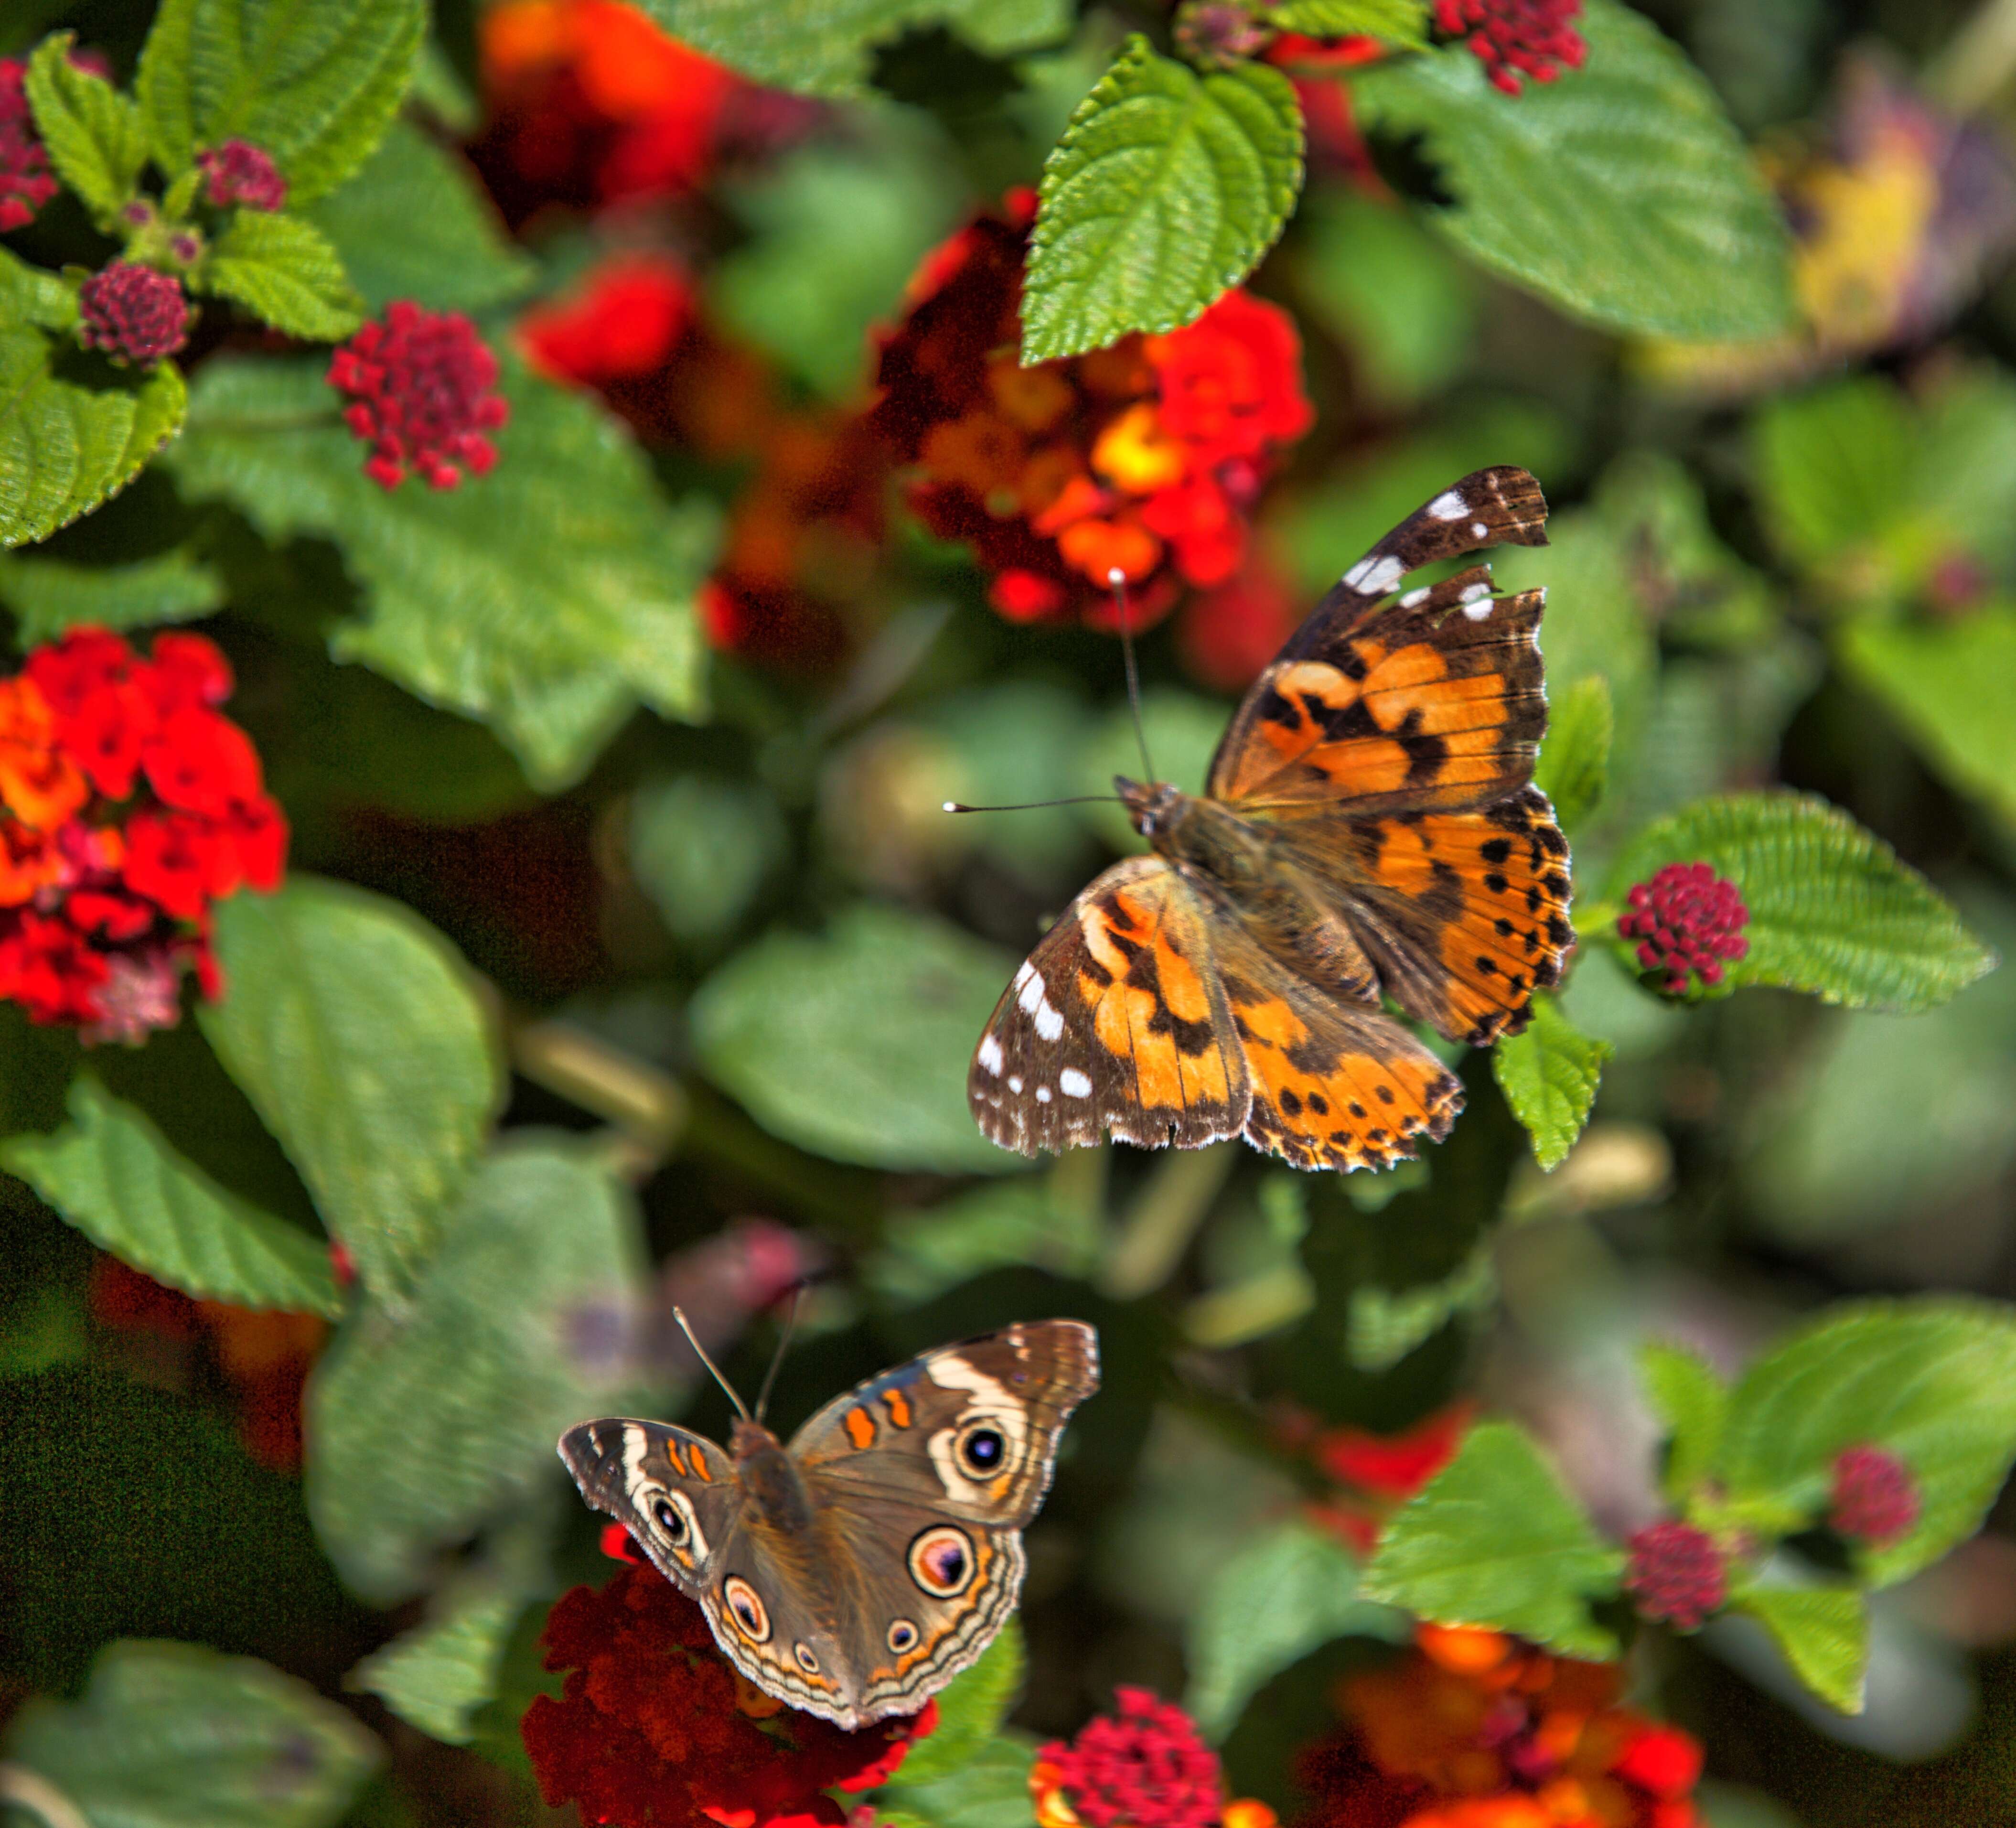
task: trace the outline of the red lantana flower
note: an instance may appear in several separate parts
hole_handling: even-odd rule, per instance
[[[1132,611],[1143,624],[1167,612],[1183,583],[1219,586],[1237,571],[1247,548],[1248,510],[1277,452],[1307,431],[1313,416],[1300,385],[1300,344],[1291,322],[1277,308],[1234,290],[1186,329],[1159,336],[1129,336],[1110,349],[1024,369],[1017,362],[1021,286],[1035,197],[1016,193],[1001,215],[977,219],[927,258],[912,284],[905,319],[883,340],[878,370],[882,395],[869,420],[900,460],[914,467],[907,499],[933,533],[967,543],[992,577],[992,604],[1009,620],[1118,624],[1111,575],[1117,570],[1132,587]]]
[[[0,233],[17,229],[31,223],[41,207],[55,197],[59,187],[50,171],[46,151],[35,130],[32,113],[23,90],[27,66],[20,59],[0,59]]]
[[[1285,1408],[1275,1417],[1274,1433],[1282,1448],[1307,1457],[1335,1487],[1328,1496],[1305,1506],[1309,1520],[1370,1554],[1391,1513],[1426,1485],[1454,1455],[1475,1415],[1474,1404],[1463,1401],[1440,1409],[1396,1434],[1377,1434],[1350,1425],[1322,1428],[1314,1415],[1297,1408]]]
[[[1691,1796],[1702,1765],[1699,1748],[1687,1735],[1616,1705],[1622,1678],[1618,1667],[1561,1659],[1494,1631],[1424,1625],[1417,1628],[1417,1650],[1382,1669],[1348,1679],[1338,1693],[1348,1727],[1305,1752],[1298,1775],[1313,1805],[1291,1828],[1695,1828],[1699,1819]]]
[[[1696,975],[1706,987],[1719,986],[1725,976],[1724,964],[1747,957],[1748,942],[1741,932],[1750,916],[1737,884],[1719,876],[1707,862],[1665,865],[1647,882],[1635,885],[1629,890],[1627,910],[1618,920],[1620,935],[1639,941],[1636,952],[1641,968],[1658,979],[1654,987],[1669,996],[1684,995]]]
[[[495,391],[499,365],[468,318],[458,312],[432,312],[407,300],[389,305],[381,321],[366,323],[333,356],[327,375],[328,384],[351,400],[343,416],[352,431],[373,447],[365,473],[388,490],[398,487],[411,470],[438,490],[458,486],[464,468],[480,477],[494,466],[497,453],[488,434],[507,423],[509,404]]]
[[[1040,1749],[1029,1777],[1038,1828],[1274,1828],[1276,1816],[1269,1805],[1251,1798],[1226,1801],[1219,1761],[1186,1714],[1143,1688],[1118,1687],[1115,1715],[1094,1717],[1071,1742],[1053,1741]]]
[[[1909,1468],[1896,1456],[1875,1445],[1863,1444],[1843,1449],[1834,1464],[1828,1515],[1829,1525],[1842,1537],[1875,1545],[1892,1542],[1911,1531],[1922,1512],[1922,1496]]]
[[[519,337],[527,356],[542,373],[603,390],[648,377],[664,368],[694,323],[697,311],[696,290],[679,264],[663,255],[640,253],[617,255],[594,270],[585,286],[564,299],[528,312],[519,324]]]
[[[1579,69],[1586,55],[1586,44],[1571,23],[1582,10],[1582,0],[1435,0],[1434,21],[1439,32],[1464,41],[1484,65],[1492,84],[1509,96],[1521,93],[1521,74],[1541,84],[1554,81],[1562,68]]]
[[[482,82],[491,119],[472,151],[507,217],[516,224],[548,204],[587,209],[649,198],[676,198],[699,189],[722,156],[747,146],[783,143],[819,117],[815,106],[758,88],[666,34],[637,8],[612,0],[507,0],[484,11],[479,27]]]
[[[555,1603],[542,1637],[547,1668],[567,1671],[563,1697],[537,1696],[521,1722],[521,1734],[548,1805],[575,1801],[585,1821],[628,1828],[754,1828],[789,1822],[796,1828],[844,1822],[845,1812],[825,1790],[864,1791],[889,1781],[911,1744],[936,1728],[934,1701],[913,1718],[889,1720],[851,1733],[764,1696],[737,1674],[716,1647],[700,1608],[649,1567],[629,1567],[600,1591],[578,1586]]]
[[[117,365],[150,368],[185,344],[193,313],[178,279],[137,263],[116,260],[84,280],[79,293],[79,338],[85,346],[103,351]]]
[[[260,761],[247,736],[214,708],[230,694],[232,675],[222,654],[203,636],[164,633],[143,661],[120,636],[85,627],[31,653],[20,675],[0,682],[0,994],[21,1002],[35,1022],[77,1025],[87,1040],[134,1042],[178,1020],[181,976],[192,967],[206,996],[218,990],[207,930],[213,903],[244,886],[277,889],[284,871],[287,830],[283,815],[264,791]]]
[[[275,211],[284,208],[289,187],[269,153],[253,142],[235,138],[198,153],[196,162],[204,178],[207,199],[213,207],[221,208],[243,207],[264,211]]]
[[[1726,1563],[1714,1539],[1701,1529],[1679,1520],[1665,1520],[1641,1528],[1629,1539],[1629,1559],[1624,1583],[1646,1617],[1668,1621],[1683,1631],[1695,1630],[1726,1602],[1728,1583]]]

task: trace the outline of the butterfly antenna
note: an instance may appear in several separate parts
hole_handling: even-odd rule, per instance
[[[1094,795],[1068,797],[1039,802],[999,805],[974,805],[950,801],[942,802],[941,809],[946,813],[958,813],[995,812],[1031,809],[1084,803],[1118,803],[1118,796],[1113,795]]]
[[[784,1326],[759,1393],[754,1417],[759,1426],[762,1423],[776,1379],[787,1350],[797,1322],[802,1299],[808,1285],[801,1280],[794,1286]]]
[[[1143,717],[1141,694],[1139,682],[1125,575],[1118,567],[1108,570],[1107,579],[1115,593],[1130,708],[1147,781],[1152,783],[1159,779],[1149,755]]]
[[[672,1309],[673,1318],[703,1365],[724,1390],[743,1420],[754,1420],[739,1394],[714,1362],[698,1339],[682,1309],[675,1304]]]

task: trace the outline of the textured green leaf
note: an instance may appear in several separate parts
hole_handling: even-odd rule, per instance
[[[1427,9],[1421,0],[1276,0],[1262,13],[1266,23],[1280,31],[1316,38],[1366,36],[1412,49],[1425,49],[1428,44]]]
[[[1744,985],[1769,984],[1809,993],[1831,1003],[1910,1013],[1939,1006],[1996,964],[1996,957],[1969,932],[1948,902],[1880,840],[1818,797],[1780,791],[1730,795],[1699,801],[1637,834],[1611,867],[1609,894],[1615,901],[1668,863],[1704,861],[1737,885],[1749,912],[1747,956],[1727,965],[1723,986],[1692,994],[1724,994]]]
[[[1393,139],[1420,135],[1455,204],[1430,213],[1435,226],[1481,265],[1576,316],[1616,330],[1694,338],[1759,337],[1786,328],[1791,317],[1787,237],[1780,213],[1733,125],[1698,71],[1652,23],[1612,0],[1589,0],[1577,23],[1589,45],[1586,67],[1509,97],[1491,88],[1480,61],[1462,44],[1366,69],[1351,82],[1354,106],[1367,125]]]
[[[412,76],[424,38],[427,9],[419,0],[164,0],[142,51],[136,85],[156,160],[172,175],[189,169],[198,151],[237,137],[271,153],[288,181],[290,204],[300,204],[333,189],[362,164],[381,139]]]
[[[124,630],[200,618],[221,607],[225,594],[224,582],[214,569],[182,548],[123,565],[84,565],[48,557],[0,553],[0,600],[16,618],[18,644],[24,647],[56,640],[71,627],[88,624]]]
[[[164,361],[149,371],[126,370],[77,349],[69,337],[52,335],[9,310],[0,319],[0,548],[41,540],[81,516],[125,485],[149,459],[180,430],[185,404],[185,382],[172,363]],[[45,290],[29,281],[5,285],[13,258],[0,249],[0,308],[26,298],[31,310],[53,317],[59,309]]]
[[[81,319],[76,290],[58,274],[29,265],[0,246],[0,328],[10,330],[26,324],[59,332],[74,330]]]
[[[1027,1828],[1031,1815],[1029,1778],[1035,1757],[1035,1743],[1006,1732],[980,1747],[957,1773],[913,1787],[899,1782],[877,1793],[877,1816],[895,1828]]]
[[[1856,1714],[1863,1711],[1869,1648],[1869,1624],[1866,1604],[1859,1592],[1841,1588],[1788,1588],[1757,1586],[1742,1592],[1736,1606],[1762,1622],[1802,1682],[1827,1704],[1843,1714]]]
[[[895,1212],[884,1220],[882,1247],[863,1267],[864,1277],[883,1300],[898,1307],[916,1307],[992,1269],[1030,1266],[1060,1277],[1086,1279],[1098,1264],[1104,1238],[1103,1219],[1095,1208],[1057,1199],[1047,1180],[1031,1177],[984,1187],[928,1210]]]
[[[329,239],[354,285],[374,312],[402,297],[437,310],[480,311],[522,295],[535,283],[538,269],[506,236],[491,205],[464,160],[409,122],[395,120],[377,149],[355,176],[301,212]]]
[[[340,1307],[326,1242],[229,1193],[173,1148],[142,1112],[113,1097],[87,1074],[74,1081],[67,1101],[70,1122],[52,1136],[23,1133],[0,1143],[0,1166],[27,1181],[45,1201],[95,1243],[159,1282],[194,1296],[253,1308],[336,1314]]]
[[[365,450],[337,421],[321,364],[220,360],[206,366],[196,391],[194,434],[175,453],[175,472],[187,495],[227,499],[272,540],[307,532],[336,539],[365,593],[364,618],[338,626],[330,643],[337,658],[362,662],[430,702],[484,721],[515,752],[535,785],[552,791],[576,780],[639,701],[671,716],[695,717],[702,710],[704,653],[692,601],[711,557],[718,517],[697,499],[670,506],[659,493],[646,460],[621,427],[589,399],[509,366],[502,388],[513,409],[492,473],[443,493],[412,479],[389,492],[362,474]]]
[[[907,1754],[899,1770],[905,1786],[926,1785],[956,1775],[995,1736],[1006,1715],[1019,1697],[1025,1675],[1026,1657],[1020,1620],[1011,1615],[998,1636],[972,1667],[953,1680],[937,1696],[940,1715],[936,1729]]]
[[[1377,1373],[1388,1371],[1460,1315],[1488,1311],[1500,1290],[1491,1240],[1487,1235],[1447,1275],[1396,1287],[1376,1282],[1359,1283],[1350,1289],[1344,1336],[1345,1355],[1355,1369]],[[1393,1173],[1402,1176],[1419,1163],[1404,1165]]]
[[[838,96],[858,92],[868,83],[875,48],[893,42],[909,32],[942,24],[980,51],[1001,56],[1061,41],[1070,34],[1074,12],[1067,0],[639,0],[643,9],[675,36],[760,83],[806,93]]]
[[[346,885],[297,874],[277,896],[238,895],[218,909],[214,939],[228,991],[200,1014],[203,1033],[302,1175],[329,1229],[349,1250],[365,1285],[383,1300],[402,1296],[435,1249],[450,1205],[460,1194],[502,1095],[499,1053],[470,972],[439,933],[400,904]]]
[[[1949,624],[1858,619],[1841,630],[1834,651],[1862,690],[1885,705],[1934,769],[1960,793],[1982,800],[2007,824],[2016,824],[2016,720],[2009,712],[2016,702],[2016,605],[2004,603],[1984,608]]]
[[[1910,476],[1916,452],[1916,429],[1904,397],[1895,386],[1877,377],[1866,376],[1770,402],[1758,415],[1753,429],[1755,465],[1768,526],[1781,551],[1804,567],[1822,567],[1841,553],[1863,546],[1872,532],[1894,520],[1903,503],[1899,480]]]
[[[1361,1592],[1436,1622],[1478,1625],[1510,1631],[1573,1657],[1605,1660],[1618,1653],[1615,1635],[1590,1618],[1589,1603],[1617,1592],[1624,1563],[1621,1552],[1600,1538],[1526,1433],[1510,1422],[1485,1422],[1471,1430],[1453,1459],[1391,1520],[1362,1583]]]
[[[1220,1740],[1234,1727],[1250,1699],[1271,1678],[1336,1637],[1357,1635],[1394,1639],[1407,1628],[1391,1610],[1359,1596],[1359,1560],[1334,1535],[1292,1517],[1249,1537],[1213,1574],[1188,1624],[1185,1655],[1191,1679],[1184,1704],[1208,1739]]]
[[[398,1313],[372,1302],[353,1318],[319,1365],[308,1394],[307,1504],[320,1541],[346,1582],[374,1603],[394,1603],[425,1587],[434,1557],[523,1500],[547,1477],[560,1431],[606,1402],[624,1362],[618,1350],[640,1295],[642,1246],[634,1209],[622,1190],[577,1146],[519,1133],[477,1169],[407,1306]]]
[[[1510,1108],[1530,1134],[1535,1156],[1542,1169],[1550,1173],[1566,1159],[1586,1122],[1598,1088],[1603,1064],[1615,1051],[1611,1043],[1580,1033],[1562,1011],[1557,998],[1544,993],[1534,999],[1531,1023],[1522,1033],[1499,1040],[1492,1055],[1494,1076]]]
[[[383,1747],[350,1714],[301,1681],[254,1658],[229,1656],[193,1644],[127,1639],[110,1643],[98,1657],[83,1696],[74,1703],[34,1698],[19,1712],[5,1743],[5,1754],[52,1783],[95,1828],[324,1828],[336,1823],[383,1758]]]
[[[1251,270],[1280,232],[1301,183],[1303,135],[1299,107],[1288,79],[1264,65],[1242,64],[1229,72],[1201,76],[1183,63],[1157,55],[1139,34],[1129,38],[1108,71],[1082,102],[1046,164],[1023,290],[1021,360],[1028,364],[1111,344],[1132,330],[1167,331],[1190,323]]]
[[[351,285],[337,252],[312,224],[297,215],[241,208],[212,247],[199,272],[200,289],[229,297],[247,308],[261,321],[291,337],[304,341],[337,341],[350,335],[361,323],[362,301]]]
[[[629,856],[637,879],[674,935],[687,942],[716,941],[729,933],[790,853],[790,834],[774,795],[761,784],[693,773],[641,788],[632,802],[628,827]]]
[[[1917,1482],[1923,1505],[1917,1524],[1898,1541],[1861,1552],[1860,1570],[1872,1585],[1891,1585],[1928,1565],[1978,1528],[2016,1456],[2016,1319],[2002,1306],[1956,1299],[1924,1299],[1837,1306],[1757,1360],[1733,1388],[1716,1471],[1733,1504],[1760,1498],[1790,1515],[1820,1520],[1827,1505],[1834,1458],[1849,1445],[1874,1444],[1903,1460]]]
[[[694,1044],[705,1072],[774,1133],[813,1152],[872,1166],[955,1172],[1010,1172],[1023,1166],[1020,1158],[989,1143],[975,1127],[963,1095],[967,1065],[984,1026],[1014,968],[1014,958],[938,920],[884,907],[861,906],[841,916],[823,937],[775,932],[738,954],[704,983],[689,1010]]]
[[[347,1688],[376,1694],[401,1719],[445,1743],[466,1744],[476,1734],[473,1715],[495,1694],[509,1641],[517,1619],[535,1597],[550,1590],[550,1512],[538,1505],[496,1531],[483,1556],[459,1570],[432,1596],[424,1620],[365,1658],[344,1679]]]
[[[1535,769],[1535,781],[1548,796],[1564,830],[1573,833],[1587,820],[1601,803],[1606,788],[1614,730],[1614,713],[1608,680],[1599,673],[1580,677],[1550,706],[1548,727]]]
[[[1680,1505],[1710,1469],[1719,1447],[1728,1408],[1728,1389],[1712,1366],[1690,1350],[1650,1341],[1640,1348],[1637,1362],[1649,1402],[1663,1426],[1668,1441],[1661,1486],[1670,1502]]]
[[[137,106],[102,78],[70,62],[75,34],[62,31],[44,40],[30,60],[24,85],[38,129],[57,175],[81,198],[101,226],[115,222],[121,207],[132,198],[148,153],[146,124]]]

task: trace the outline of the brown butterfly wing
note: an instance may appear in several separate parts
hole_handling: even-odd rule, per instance
[[[1143,1147],[1194,1146],[1240,1132],[1248,1107],[1244,1058],[1211,956],[1204,885],[1190,882],[1163,858],[1150,856],[1129,859],[1099,876],[1043,938],[1003,994],[981,1039],[968,1074],[969,1105],[981,1130],[999,1145],[1027,1154],[1096,1144],[1105,1133]]]

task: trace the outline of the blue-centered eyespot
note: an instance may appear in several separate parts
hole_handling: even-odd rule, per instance
[[[820,1665],[818,1658],[808,1645],[801,1642],[794,1645],[794,1657],[801,1669],[809,1675],[819,1674]]]
[[[934,1598],[949,1599],[958,1596],[970,1585],[975,1570],[972,1543],[964,1531],[949,1524],[927,1528],[913,1539],[908,1552],[908,1566],[913,1577],[921,1589]]]
[[[893,1621],[889,1627],[886,1641],[891,1651],[900,1655],[914,1649],[919,1640],[918,1628],[912,1621],[900,1618]]]
[[[771,1634],[771,1625],[765,1604],[748,1581],[740,1576],[731,1576],[724,1581],[722,1590],[722,1598],[730,1613],[743,1635],[754,1642],[767,1642]]]
[[[983,1477],[1000,1469],[1007,1446],[1001,1431],[990,1425],[970,1430],[960,1441],[959,1454],[968,1469]]]

